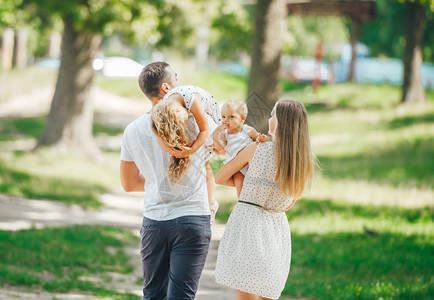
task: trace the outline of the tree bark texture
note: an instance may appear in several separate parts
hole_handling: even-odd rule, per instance
[[[248,109],[248,115],[246,123],[256,128],[258,131],[266,133],[268,126],[267,119],[275,103],[280,97],[279,79],[280,69],[280,62],[284,31],[286,27],[285,21],[287,14],[286,1],[282,0],[258,0],[256,5],[255,22],[255,28],[253,38],[251,67],[250,70],[247,101]]]
[[[7,71],[11,69],[12,67],[13,58],[14,40],[14,30],[11,28],[4,28],[2,34],[1,55],[1,68],[3,71]]]
[[[406,6],[405,33],[406,45],[405,45],[403,61],[404,67],[402,94],[401,102],[405,103],[414,102],[425,102],[425,92],[422,84],[421,77],[422,57],[421,46],[425,23],[424,16],[424,8],[422,5],[410,2],[407,1]]]
[[[66,17],[64,24],[64,32],[62,42],[61,64],[59,70],[55,91],[52,102],[50,112],[47,118],[43,132],[38,143],[38,147],[43,145],[54,147],[62,151],[71,152],[77,152],[89,157],[96,158],[99,152],[93,138],[93,105],[91,99],[89,98],[92,81],[94,74],[92,63],[97,52],[102,39],[100,35],[78,32],[74,28],[72,22]]]
[[[22,69],[26,67],[27,65],[27,51],[28,33],[28,29],[26,28],[18,28],[16,31],[16,37],[15,58],[15,67],[18,69]]]

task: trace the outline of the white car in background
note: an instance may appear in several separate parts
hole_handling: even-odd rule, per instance
[[[108,77],[133,77],[137,78],[141,72],[144,66],[136,61],[126,57],[107,57],[103,58],[96,58],[93,63],[93,69],[96,71],[101,71],[102,75]]]
[[[132,59],[125,57],[98,57],[94,59],[92,66],[94,70],[98,72],[101,72],[103,76],[110,77],[133,77],[137,78],[141,72],[144,66],[136,61]],[[60,58],[47,58],[38,62],[38,66],[48,69],[58,69],[60,65]]]
[[[321,82],[328,82],[332,80],[332,75],[329,69],[329,64],[323,61],[319,62],[312,58],[292,58],[287,60],[282,63],[282,76],[296,82],[313,82],[317,78],[319,78]]]

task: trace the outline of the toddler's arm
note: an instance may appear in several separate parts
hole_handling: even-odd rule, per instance
[[[249,136],[252,140],[258,142],[256,143],[262,142],[266,142],[269,138],[269,137],[263,134],[259,133],[253,128],[249,126],[250,132],[248,134]]]
[[[258,132],[252,127],[248,126],[248,129],[250,129],[250,132],[248,132],[249,137],[253,140],[251,141],[256,141],[256,140],[258,136]]]

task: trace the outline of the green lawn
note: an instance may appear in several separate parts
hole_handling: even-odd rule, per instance
[[[310,129],[313,147],[320,163],[311,189],[287,213],[292,233],[292,258],[291,271],[284,291],[284,295],[314,299],[430,299],[434,293],[434,101],[434,91],[428,91],[428,102],[421,106],[398,106],[399,88],[390,86],[340,84],[321,87],[315,96],[310,87],[289,91],[282,97],[303,101],[309,113]],[[221,206],[217,218],[222,222],[226,221],[236,201],[235,193],[227,196],[226,188],[220,190],[219,199]]]
[[[302,101],[308,110],[312,145],[320,163],[312,187],[287,214],[292,233],[292,261],[291,270],[284,292],[287,296],[314,299],[432,299],[434,282],[434,118],[434,91],[427,91],[428,102],[423,105],[398,106],[400,88],[387,85],[369,85],[341,84],[321,86],[317,94],[313,94],[310,86],[281,82],[286,91],[283,97]],[[119,186],[118,168],[119,152],[104,152],[105,164],[90,163],[73,157],[51,154],[44,151],[33,153],[18,151],[1,151],[0,156],[0,192],[34,198],[44,198],[77,204],[87,207],[99,207],[98,194]],[[2,283],[41,286],[49,290],[66,291],[71,285],[64,273],[54,270],[49,271],[59,275],[57,288],[44,285],[37,267],[31,264],[31,272],[27,273],[14,263],[29,255],[43,261],[46,249],[36,241],[32,241],[33,254],[29,254],[15,244],[15,240],[26,240],[29,233],[37,235],[53,234],[49,231],[33,229],[33,231],[1,232],[2,249],[17,249],[14,259],[0,255]],[[220,101],[232,98],[244,98],[247,86],[245,78],[203,71],[191,73],[181,72],[184,83],[195,84],[209,90]],[[41,131],[45,119],[41,118],[0,119],[0,143],[10,143],[17,139],[35,139]],[[98,87],[129,97],[143,97],[138,89],[136,80],[109,79],[100,77],[95,80]],[[217,218],[221,223],[226,221],[236,201],[235,189],[217,186],[215,198],[221,203]],[[76,277],[74,289],[104,295],[106,288],[99,285],[89,287]],[[94,134],[119,135],[123,129],[97,124],[94,128]],[[75,258],[76,252],[69,252],[72,264],[79,269],[84,263]],[[218,170],[221,160],[215,158],[212,163],[214,171]],[[97,234],[104,234],[105,229],[85,228]],[[96,263],[101,274],[105,271],[104,263]],[[62,239],[52,241],[60,245],[66,242]],[[81,232],[81,227],[74,227],[71,232]]]
[[[223,102],[227,100],[236,98],[245,99],[247,91],[247,78],[229,74],[206,71],[200,71],[190,72],[186,70],[182,70],[179,74],[179,78],[182,84],[189,85],[196,85],[210,92],[219,102]],[[140,89],[136,78],[109,78],[100,76],[96,76],[95,81],[96,86],[110,92],[118,94],[125,97],[137,98],[141,98],[145,97]]]
[[[47,291],[52,292],[66,293],[72,291],[76,291],[101,297],[109,296],[113,299],[140,299],[135,294],[114,292],[111,286],[113,279],[109,272],[125,274],[132,272],[132,266],[128,256],[122,251],[125,245],[137,246],[138,240],[132,234],[119,229],[100,226],[72,226],[74,227],[23,230],[14,232],[6,231],[0,231],[0,286],[5,284],[12,285],[26,285],[32,287],[40,287]]]

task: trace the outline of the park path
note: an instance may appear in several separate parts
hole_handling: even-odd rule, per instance
[[[0,195],[0,230],[18,230],[32,228],[37,228],[91,224],[106,225],[123,228],[132,232],[138,236],[142,218],[141,214],[143,195],[130,195],[119,191],[119,192],[101,195],[101,201],[105,204],[102,208],[95,210],[86,210],[74,205],[70,206],[51,201],[27,199],[18,197]],[[212,238],[206,264],[200,282],[196,300],[227,300],[235,298],[233,290],[216,284],[214,280],[214,270],[216,261],[218,245],[226,225],[217,223],[212,226]],[[123,292],[127,291],[142,296],[142,286],[135,283],[141,275],[139,245],[136,247],[126,247],[125,252],[131,256],[131,261],[133,265],[137,266],[132,274],[126,276],[119,274],[111,274],[113,279],[110,285]],[[51,294],[41,290],[30,290],[26,287],[22,288],[5,286],[0,291],[0,299],[34,299],[38,300],[55,299],[97,299],[90,296],[75,294]]]
[[[49,226],[65,226],[91,224],[107,225],[124,228],[131,231],[138,236],[142,218],[141,214],[143,195],[138,194],[128,194],[122,191],[116,191],[100,196],[104,206],[96,210],[86,210],[76,205],[68,206],[58,202],[32,199],[0,195],[0,230],[18,230],[32,228],[43,228]],[[98,122],[119,127],[123,127],[151,109],[151,102],[144,97],[139,99],[122,97],[93,87],[91,94],[95,109],[95,118]],[[54,86],[47,86],[22,95],[17,96],[4,103],[0,103],[0,117],[35,117],[48,112],[54,91]],[[214,224],[212,229],[213,233],[207,260],[201,279],[196,299],[201,300],[227,300],[235,298],[233,290],[217,285],[214,280],[214,271],[216,260],[218,244],[224,230],[225,224]],[[42,290],[37,290],[21,287],[3,286],[0,290],[0,299],[33,299],[37,300],[58,299],[94,299],[94,297],[77,294],[52,294]],[[138,295],[142,295],[142,286],[135,284],[137,278],[141,277],[139,247],[128,247],[124,250],[131,256],[131,260],[136,267],[133,274],[128,277],[113,273],[113,281],[109,284],[117,286],[119,291],[129,291]],[[5,150],[29,150],[33,148],[35,141],[22,139],[2,144]],[[120,147],[120,136],[100,138],[96,138],[97,143],[100,147],[116,149]]]
[[[19,230],[23,229],[92,224],[120,227],[131,231],[139,237],[139,230],[142,219],[141,215],[143,195],[139,194],[128,194],[122,191],[115,191],[100,196],[104,206],[96,210],[86,210],[76,205],[65,205],[58,202],[0,195],[0,230]],[[94,102],[95,112],[95,118],[98,122],[118,127],[124,127],[139,116],[151,110],[151,103],[143,97],[139,99],[124,98],[93,87],[91,96]],[[214,280],[214,272],[218,246],[224,231],[225,224],[215,223],[212,227],[212,237],[210,247],[205,266],[200,281],[196,300],[231,300],[236,298],[233,290],[216,284]],[[21,95],[0,104],[0,117],[35,117],[48,112],[54,90],[54,86],[35,90],[29,94]],[[0,300],[10,299],[57,300],[87,300],[102,299],[86,295],[73,293],[63,294],[49,293],[41,289],[3,285],[0,290]],[[110,286],[115,286],[119,292],[129,292],[142,296],[142,286],[137,284],[137,278],[141,277],[141,269],[139,249],[138,247],[125,247],[125,252],[130,256],[135,268],[132,275],[110,274],[112,278]],[[35,140],[20,140],[1,144],[5,150],[30,150],[35,146]],[[100,147],[112,149],[119,149],[121,136],[96,138],[96,142]],[[304,300],[280,297],[279,300]]]

